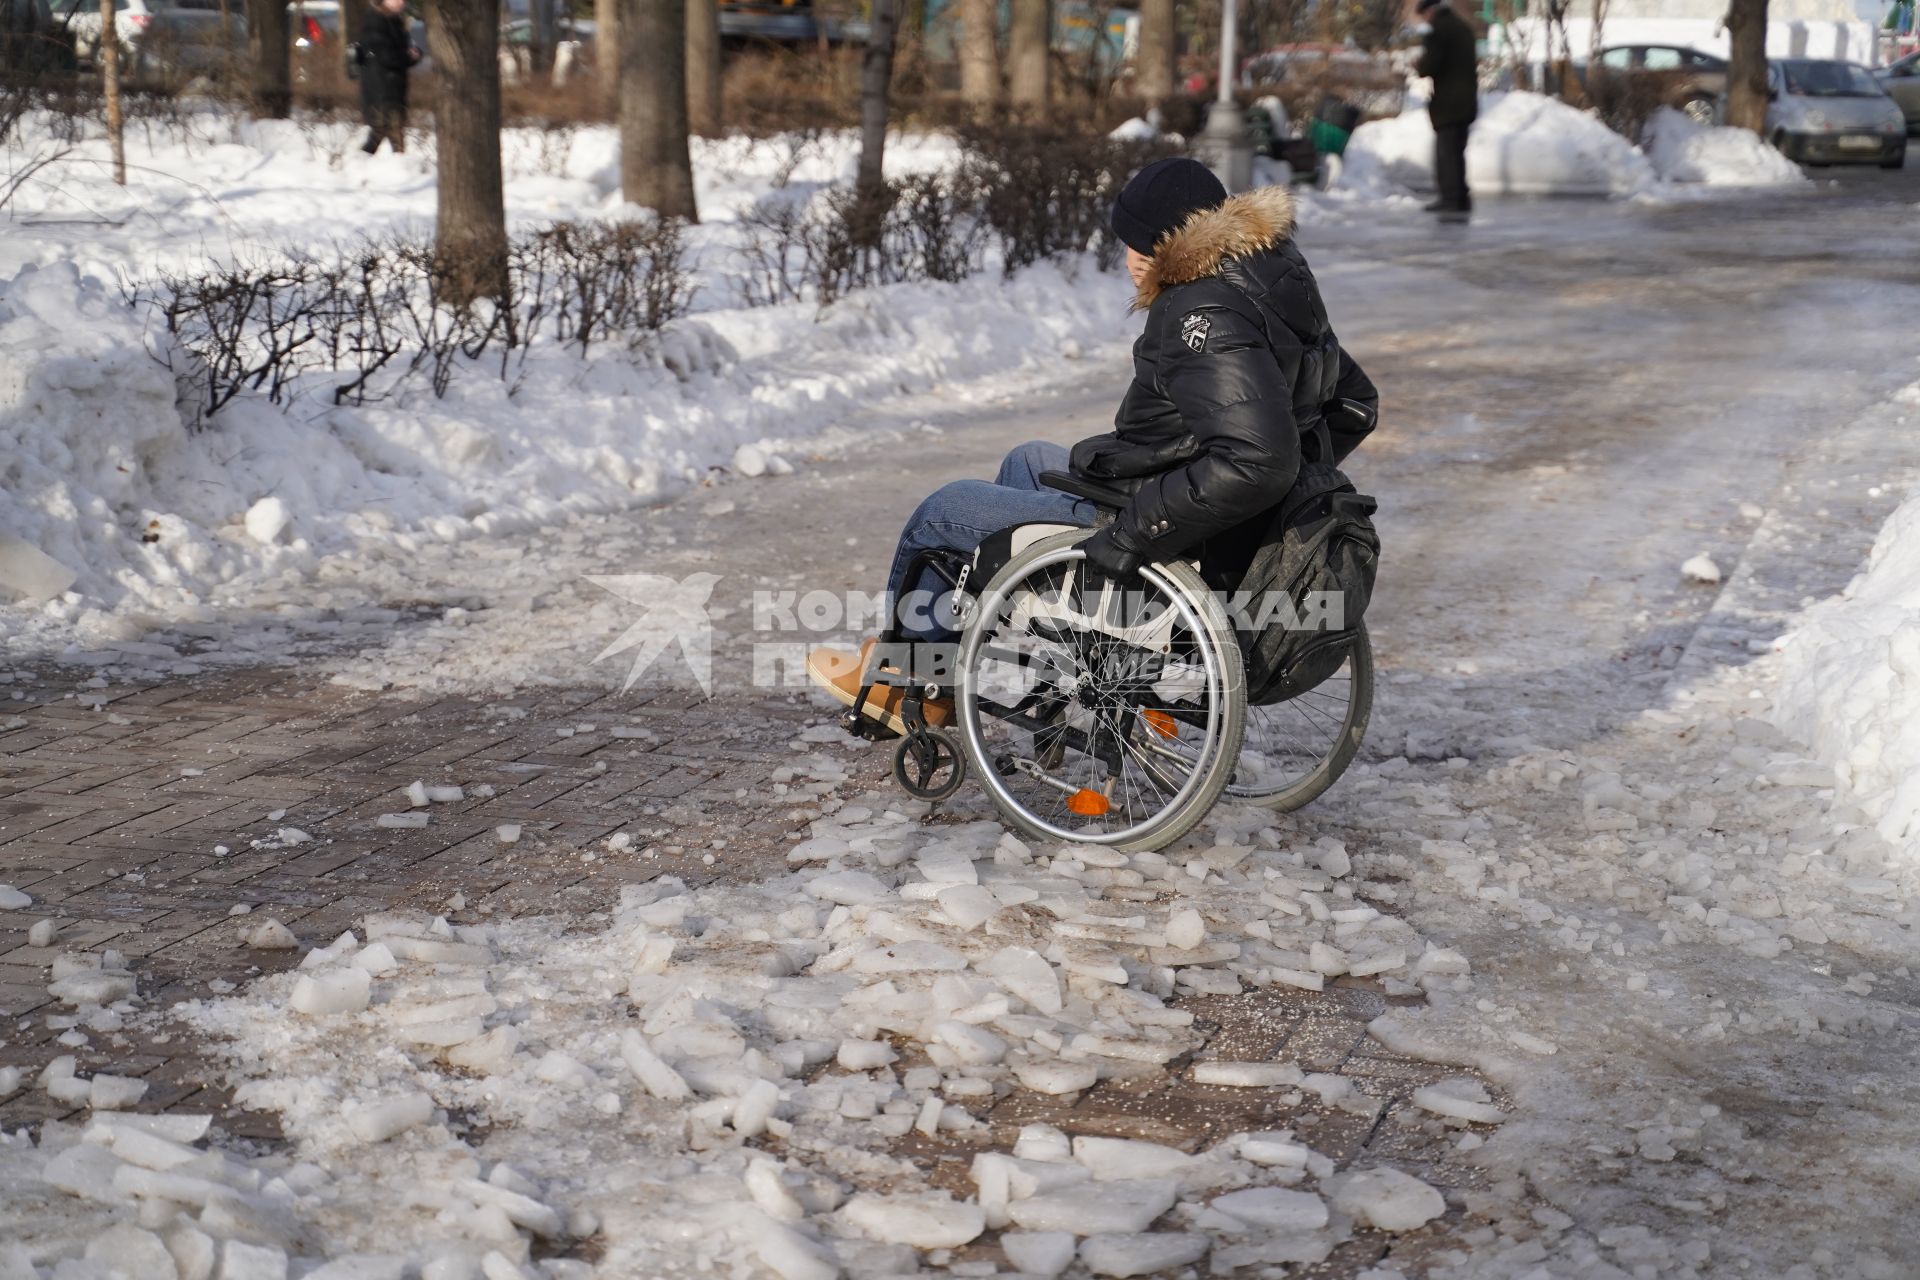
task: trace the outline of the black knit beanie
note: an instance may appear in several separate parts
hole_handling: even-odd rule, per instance
[[[1111,215],[1111,229],[1121,241],[1143,255],[1151,255],[1160,239],[1183,223],[1194,212],[1219,206],[1227,197],[1226,189],[1208,167],[1188,157],[1172,157],[1153,162],[1135,173],[1116,198]]]

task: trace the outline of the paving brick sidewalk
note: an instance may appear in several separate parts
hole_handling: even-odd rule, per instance
[[[786,847],[817,813],[804,793],[773,796],[769,776],[797,758],[796,737],[824,721],[819,710],[796,696],[732,696],[705,703],[685,691],[544,690],[510,698],[417,700],[360,695],[279,672],[249,671],[143,687],[76,688],[70,672],[12,685],[27,696],[1,706],[0,787],[0,881],[32,895],[32,906],[0,916],[0,1064],[37,1069],[59,1053],[77,1053],[80,1069],[143,1077],[151,1086],[139,1109],[213,1111],[229,1136],[276,1139],[274,1116],[231,1108],[217,1071],[178,1030],[138,1020],[72,1048],[59,1042],[68,1012],[47,994],[48,966],[61,951],[116,949],[129,959],[147,1010],[217,993],[296,961],[298,953],[246,947],[241,930],[273,916],[310,944],[329,941],[369,912],[405,907],[445,912],[458,921],[605,909],[623,883],[673,873],[693,885],[784,870]],[[1364,1024],[1386,1006],[1377,990],[1345,981],[1325,993],[1269,992],[1191,1002],[1211,1045],[1232,1057],[1283,1057],[1345,1076],[1383,1108],[1367,1119],[1282,1092],[1204,1089],[1161,1069],[1141,1070],[1066,1101],[1017,1093],[977,1112],[985,1127],[964,1143],[900,1144],[936,1181],[964,1191],[965,1164],[983,1139],[1004,1146],[1021,1124],[1045,1120],[1071,1132],[1135,1135],[1194,1149],[1247,1129],[1291,1127],[1340,1164],[1388,1159],[1444,1188],[1470,1188],[1480,1175],[1460,1159],[1437,1123],[1410,1110],[1410,1090],[1452,1072],[1388,1054],[1366,1038]],[[1427,1255],[1463,1226],[1458,1207],[1432,1229],[1397,1241],[1365,1232],[1314,1274],[1352,1275],[1393,1249],[1400,1266]],[[463,785],[467,799],[434,806],[426,828],[380,827],[379,815],[408,810],[404,788],[415,780]],[[0,1125],[9,1129],[78,1113],[34,1088],[0,1102]],[[889,787],[885,751],[855,755],[847,788]],[[626,829],[652,854],[607,854],[604,838]],[[28,946],[28,928],[42,918],[59,922],[50,948]],[[496,827],[520,825],[520,842],[502,843]]]

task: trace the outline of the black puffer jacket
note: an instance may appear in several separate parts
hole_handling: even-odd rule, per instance
[[[1133,494],[1111,533],[1120,544],[1139,549],[1150,559],[1168,559],[1277,505],[1292,486],[1301,458],[1300,436],[1323,422],[1322,406],[1337,397],[1377,404],[1377,392],[1363,372],[1340,348],[1310,269],[1291,238],[1294,227],[1293,199],[1282,187],[1244,193],[1194,217],[1160,244],[1135,304],[1148,310],[1144,332],[1134,346],[1134,379],[1116,416],[1116,431],[1082,441],[1071,451],[1074,472]],[[1359,444],[1360,435],[1334,435],[1336,461]]]
[[[359,35],[362,108],[369,112],[388,109],[405,109],[408,104],[409,71],[417,60],[408,16],[391,15],[369,8]]]
[[[1477,58],[1475,34],[1467,22],[1445,4],[1434,10],[1421,54],[1415,65],[1415,74],[1432,78],[1434,88],[1429,105],[1430,120],[1437,127],[1469,124],[1477,118]]]

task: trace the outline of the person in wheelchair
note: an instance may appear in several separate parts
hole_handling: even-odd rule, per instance
[[[1313,274],[1295,242],[1294,200],[1284,187],[1261,188],[1231,197],[1207,167],[1187,157],[1157,160],[1134,174],[1117,197],[1110,216],[1147,322],[1133,349],[1133,378],[1116,414],[1115,430],[1066,447],[1047,441],[1028,441],[1006,455],[993,482],[965,478],[943,485],[918,505],[900,536],[887,587],[903,636],[916,644],[949,643],[955,638],[954,619],[936,604],[948,587],[929,570],[905,581],[916,554],[938,547],[968,553],[999,530],[1026,523],[1099,525],[1082,546],[1089,568],[1110,580],[1129,581],[1143,565],[1184,556],[1276,506],[1293,484],[1301,459],[1301,436],[1326,427],[1336,464],[1357,446],[1371,425],[1378,392],[1336,339]],[[817,648],[807,657],[810,677],[848,707],[859,699],[874,638],[857,651]],[[1041,482],[1047,471],[1063,471],[1125,496],[1125,505],[1104,525],[1095,502]],[[902,688],[890,685],[869,692],[864,710],[900,734]],[[922,710],[935,727],[953,718],[950,701],[929,698]],[[1328,415],[1322,407],[1343,400],[1365,405],[1365,414]]]

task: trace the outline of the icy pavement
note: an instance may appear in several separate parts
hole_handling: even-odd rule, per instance
[[[13,1022],[28,1070],[0,1111],[13,1124],[113,1101],[152,1008],[195,997],[161,1033],[222,1055],[243,1100],[278,1117],[290,1143],[259,1146],[83,1123],[5,1155],[18,1187],[54,1158],[87,1197],[32,1190],[43,1259],[97,1245],[100,1275],[170,1231],[186,1257],[232,1251],[234,1268],[384,1249],[491,1272],[868,1274],[898,1271],[1351,1274],[1379,1265],[1405,1277],[1902,1276],[1915,1185],[1913,872],[1831,791],[1832,775],[1772,726],[1771,642],[1804,603],[1843,587],[1915,470],[1899,390],[1917,375],[1905,336],[1915,269],[1877,254],[1884,210],[1803,202],[1674,211],[1498,207],[1462,241],[1405,220],[1329,227],[1314,254],[1343,334],[1388,390],[1387,426],[1355,470],[1385,502],[1389,558],[1376,623],[1386,681],[1364,759],[1321,804],[1284,820],[1230,809],[1161,858],[1010,843],[971,795],[930,825],[875,785],[881,766],[788,696],[726,684],[712,703],[609,692],[625,672],[589,660],[629,619],[573,573],[704,571],[768,586],[870,587],[898,519],[932,478],[987,469],[1002,448],[1037,434],[1069,439],[1108,408],[1093,381],[1003,410],[757,480],[725,483],[633,522],[570,528],[540,555],[422,558],[419,582],[496,601],[452,618],[436,608],[325,668],[350,686],[410,685],[449,694],[422,706],[367,699],[361,726],[196,725],[194,777],[166,754],[170,702],[112,704],[146,655],[101,656],[102,711],[28,705],[0,743],[12,758],[8,824],[55,816],[0,846],[0,877],[33,900],[0,927],[152,905],[197,912],[209,964],[261,925],[213,920],[218,841],[243,852],[255,916],[279,914],[309,952],[243,952],[269,975],[236,992],[158,984],[114,994],[168,962],[77,925],[4,957],[27,996],[63,981],[78,1005]],[[125,798],[142,787],[223,799],[175,825]],[[496,738],[470,752],[412,737],[407,715]],[[85,753],[142,733],[162,764],[129,755],[87,774]],[[135,883],[172,830],[197,865]],[[129,963],[53,974],[54,955],[109,947]],[[341,732],[373,739],[336,793]],[[752,635],[740,607],[720,621],[719,654]],[[110,876],[88,870],[123,826],[134,830]],[[193,1108],[160,1080],[138,1106]],[[1724,572],[1711,586],[1681,568],[1705,554]],[[505,603],[544,578],[545,609]],[[316,789],[268,820],[305,773]]]

